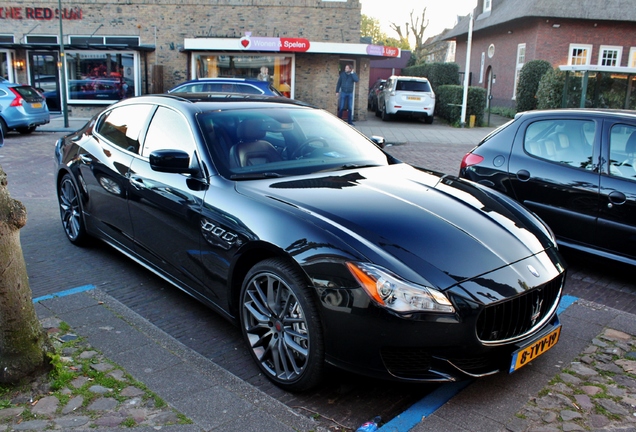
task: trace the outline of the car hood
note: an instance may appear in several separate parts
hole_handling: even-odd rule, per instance
[[[372,261],[385,260],[385,264],[393,262],[393,270],[405,267],[414,271],[440,288],[446,288],[456,283],[482,275],[537,254],[555,245],[543,224],[521,207],[499,194],[458,178],[420,170],[405,164],[334,172],[326,174],[281,179],[237,182],[237,191],[253,198],[267,200],[271,206],[289,205],[316,224],[342,239]],[[447,276],[429,280],[434,273],[441,273]]]

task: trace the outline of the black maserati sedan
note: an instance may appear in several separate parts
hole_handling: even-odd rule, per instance
[[[486,137],[464,157],[460,167],[460,176],[493,188],[517,200],[544,220],[554,232],[560,245],[597,256],[636,266],[636,112],[624,110],[578,109],[559,110],[538,110],[517,114],[516,118]]]
[[[327,363],[359,374],[404,381],[450,381],[520,369],[558,343],[561,327],[556,313],[567,271],[548,226],[511,199],[491,189],[454,177],[401,163],[384,151],[382,138],[369,139],[330,113],[290,99],[250,95],[167,94],[136,97],[111,105],[76,132],[58,140],[55,150],[57,188],[62,225],[68,239],[77,246],[100,239],[238,325],[256,363],[267,377],[283,389],[302,392],[319,384]]]

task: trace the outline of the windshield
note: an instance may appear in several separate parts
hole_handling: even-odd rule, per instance
[[[199,114],[198,120],[210,152],[221,175],[236,180],[295,175],[365,166],[389,165],[388,156],[374,144],[361,134],[336,117],[322,110],[300,107],[272,105],[265,108],[221,110]]]

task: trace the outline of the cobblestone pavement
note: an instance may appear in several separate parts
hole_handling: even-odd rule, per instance
[[[533,432],[604,430],[636,430],[636,336],[607,327],[578,357],[561,371],[537,396],[532,398],[508,426],[508,430],[516,432],[526,431]]]
[[[166,426],[192,423],[189,419],[172,408],[158,396],[148,390],[144,384],[135,380],[121,368],[107,359],[84,340],[73,334],[72,329],[62,330],[60,319],[42,319],[42,326],[48,333],[59,355],[59,374],[41,378],[31,384],[0,396],[0,400],[10,400],[11,406],[0,410],[0,431],[83,430],[96,430],[100,428],[116,428],[149,427],[158,430]]]

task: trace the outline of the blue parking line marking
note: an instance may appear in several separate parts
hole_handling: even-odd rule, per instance
[[[82,286],[63,291],[56,293],[39,297],[33,299],[33,303],[37,303],[42,301],[59,297],[62,297],[75,294],[82,292],[89,291],[96,288],[94,285],[85,285]]]
[[[561,314],[564,311],[577,300],[578,300],[578,298],[570,295],[563,295],[561,299],[560,303],[557,310],[557,314]]]
[[[462,381],[443,384],[424,398],[409,408],[404,412],[388,422],[378,429],[379,431],[402,432],[408,431],[443,405],[475,380],[470,379]]]
[[[444,384],[428,395],[421,400],[417,402],[405,411],[379,428],[378,431],[383,432],[408,432],[425,418],[429,416],[475,380],[466,380],[462,381]],[[557,310],[558,316],[579,298],[569,295],[563,295]]]

